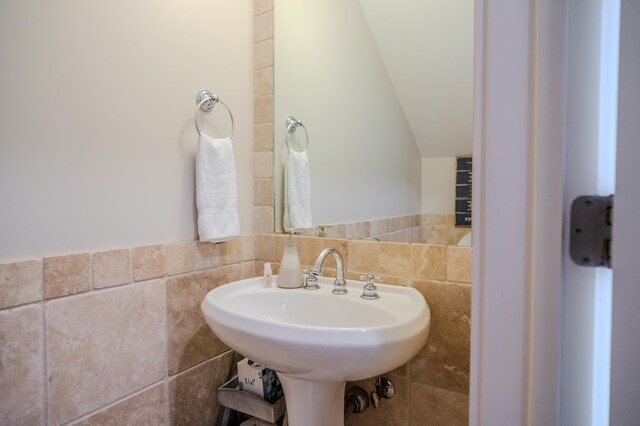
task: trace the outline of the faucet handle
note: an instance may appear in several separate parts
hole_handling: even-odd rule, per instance
[[[320,288],[319,284],[318,283],[317,274],[314,270],[312,267],[312,269],[308,269],[304,268],[303,271],[304,272],[308,273],[308,277],[305,279],[305,283],[303,287],[304,289],[309,290],[316,290]]]
[[[377,293],[377,288],[374,284],[374,280],[380,282],[381,278],[377,277],[372,274],[367,274],[369,275],[364,275],[360,276],[360,280],[368,280],[363,289],[363,293],[360,298],[371,300],[379,298],[379,296]]]

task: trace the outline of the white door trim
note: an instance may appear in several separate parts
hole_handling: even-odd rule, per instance
[[[528,2],[477,0],[475,13],[474,156],[474,231],[470,413],[470,425],[556,424],[558,417],[558,387],[560,325],[562,228],[562,161],[564,89],[562,79],[564,71],[564,1],[532,0]]]

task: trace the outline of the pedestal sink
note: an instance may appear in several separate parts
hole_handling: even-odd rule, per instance
[[[409,287],[378,284],[379,299],[365,300],[360,297],[364,283],[351,280],[347,282],[348,293],[344,295],[331,294],[334,279],[319,277],[320,290],[292,289],[264,288],[261,277],[226,284],[209,292],[200,306],[208,324],[217,336],[230,347],[247,357],[276,371],[284,387],[289,426],[343,426],[343,409],[345,382],[372,377],[397,368],[415,356],[427,339],[430,320],[429,308],[420,293]]]

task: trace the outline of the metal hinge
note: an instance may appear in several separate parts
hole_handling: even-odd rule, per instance
[[[572,201],[571,210],[570,255],[574,262],[582,266],[589,266],[594,267],[603,266],[611,268],[611,252],[613,195],[607,196],[581,196]]]

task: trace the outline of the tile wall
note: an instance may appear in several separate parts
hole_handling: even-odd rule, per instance
[[[309,237],[299,236],[296,240],[301,262],[305,267],[311,267],[321,249],[328,247],[337,248],[343,255],[349,279],[359,279],[360,275],[371,273],[381,277],[385,282],[400,285],[411,285],[421,292],[430,306],[432,320],[429,338],[425,346],[415,358],[407,364],[388,374],[397,387],[396,398],[382,402],[381,408],[349,417],[347,425],[389,426],[428,425],[466,425],[468,420],[471,284],[471,248],[465,247]],[[276,274],[284,247],[285,235],[261,234],[255,236],[256,271],[261,271],[265,262],[271,262]],[[322,275],[335,274],[335,264],[332,258],[328,258]],[[374,379],[370,379],[357,383],[369,391],[374,389]]]
[[[215,389],[226,381],[233,353],[213,335],[200,313],[200,304],[206,292],[222,284],[255,275],[253,236],[247,235],[219,245],[203,244],[190,241],[131,248],[120,248],[91,253],[79,253],[0,263],[0,425],[115,424],[158,425],[214,424],[218,411]]]
[[[139,424],[206,424],[214,421],[218,412],[215,391],[227,378],[233,353],[213,335],[201,316],[199,304],[208,291],[222,284],[256,275],[268,260],[277,272],[286,236],[271,234],[245,235],[220,245],[202,244],[193,241],[62,255],[0,263],[0,424],[83,424],[119,424],[134,420]],[[415,286],[423,295],[431,307],[432,323],[428,343],[410,363],[389,373],[398,390],[396,398],[383,402],[380,409],[349,417],[348,424],[389,425],[465,424],[468,406],[471,248],[447,246],[323,238],[301,236],[296,238],[302,264],[309,267],[323,248],[333,246],[343,253],[349,278],[354,279],[369,272],[381,276],[386,283]],[[332,257],[327,260],[324,275],[336,273]],[[360,383],[368,390],[373,390],[372,379]]]
[[[323,227],[326,236],[330,238],[363,239],[375,239],[381,241],[416,242],[421,242],[421,215],[408,215],[406,216],[394,217],[363,221],[328,225]],[[318,236],[321,231],[321,226],[311,227],[300,231],[301,234],[307,236]]]
[[[471,227],[459,227],[455,226],[455,214],[422,214],[420,222],[421,230],[421,242],[431,244],[456,245],[462,237],[471,232]]]
[[[274,220],[273,145],[273,85],[274,49],[273,0],[254,0],[254,33],[253,66],[254,104],[253,155],[254,201],[254,232],[261,233],[274,233]]]
[[[448,245],[456,245],[461,238],[472,230],[468,227],[455,227],[455,214],[420,214],[386,218],[355,222],[329,225],[323,228],[327,237],[334,238],[361,239],[375,239],[381,241],[389,241],[411,243],[418,243]],[[320,231],[320,225],[312,228],[303,229],[300,233],[306,236],[318,236]]]

